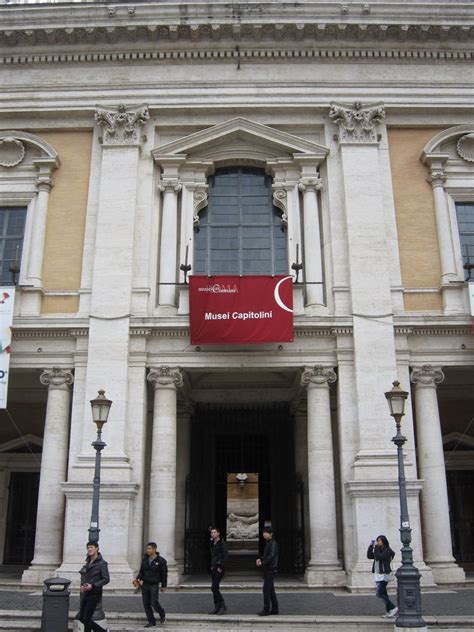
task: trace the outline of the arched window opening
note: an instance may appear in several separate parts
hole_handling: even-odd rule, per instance
[[[195,234],[193,273],[198,274],[216,275],[221,274],[257,275],[272,274],[286,274],[288,270],[287,249],[287,235],[281,220],[281,212],[272,203],[271,178],[262,170],[251,167],[225,167],[217,170],[209,180],[209,200],[207,208],[200,213],[200,221]]]

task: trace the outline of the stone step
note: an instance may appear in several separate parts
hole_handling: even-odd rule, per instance
[[[396,630],[393,620],[385,620],[377,616],[284,616],[260,617],[252,615],[230,615],[216,616],[181,614],[177,615],[169,614],[165,625],[155,628],[168,631],[193,632],[219,632],[223,631],[234,632],[266,632],[272,630],[284,630],[294,632],[308,632],[314,630],[321,632],[380,632]],[[0,611],[0,631],[9,632],[39,632],[41,615],[39,611],[5,611]],[[438,632],[453,632],[459,630],[465,632],[474,632],[474,616],[431,616],[425,618],[429,629]],[[136,613],[108,613],[107,624],[111,632],[144,632],[143,617],[139,618]],[[69,631],[73,631],[75,627],[71,616]]]

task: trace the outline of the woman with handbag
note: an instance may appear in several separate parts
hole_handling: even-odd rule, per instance
[[[387,584],[395,578],[391,568],[391,562],[396,554],[390,547],[388,540],[385,535],[379,535],[376,540],[372,540],[368,548],[367,555],[368,559],[374,560],[372,567],[372,572],[374,575],[376,586],[376,596],[385,602],[386,612],[382,618],[392,618],[397,614],[398,608],[393,604],[388,595],[387,590]]]

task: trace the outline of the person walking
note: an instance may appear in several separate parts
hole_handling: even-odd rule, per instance
[[[227,608],[223,597],[220,591],[220,584],[225,572],[225,564],[228,557],[228,548],[226,543],[221,537],[220,530],[214,526],[211,530],[211,574],[212,580],[211,589],[213,594],[214,606],[214,610],[208,614],[220,615],[226,612]]]
[[[81,581],[80,589],[82,596],[78,620],[84,624],[84,632],[109,632],[97,623],[93,621],[93,615],[99,602],[102,600],[102,592],[103,586],[109,583],[110,579],[107,562],[103,558],[99,550],[99,546],[97,542],[88,541],[87,546],[87,555],[85,565],[80,569]]]
[[[140,586],[142,593],[142,600],[145,613],[147,617],[148,623],[145,628],[156,627],[156,619],[153,612],[153,607],[159,615],[160,623],[164,625],[166,618],[166,613],[159,601],[160,583],[162,592],[164,592],[167,586],[167,579],[168,571],[166,559],[160,556],[157,550],[157,544],[154,542],[149,542],[146,547],[146,551],[138,574],[133,583],[136,587]]]
[[[376,596],[385,602],[386,612],[382,618],[391,618],[396,616],[398,609],[389,598],[387,591],[387,584],[395,578],[391,566],[391,562],[395,555],[394,551],[390,547],[388,540],[385,535],[379,535],[376,540],[372,540],[368,548],[367,555],[368,559],[374,560],[372,567],[372,572],[374,575],[376,586]]]
[[[263,568],[264,577],[263,584],[263,595],[264,603],[263,610],[258,613],[259,616],[277,615],[279,612],[279,604],[276,596],[274,584],[275,575],[278,569],[278,561],[279,551],[277,542],[273,539],[273,530],[269,527],[263,528],[263,537],[266,541],[263,556],[255,561],[257,566]]]

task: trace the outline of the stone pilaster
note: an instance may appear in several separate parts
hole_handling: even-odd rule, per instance
[[[424,540],[425,561],[431,567],[435,581],[441,583],[461,582],[465,580],[464,571],[456,565],[452,553],[452,545],[449,515],[449,507],[445,465],[436,386],[444,381],[444,375],[441,368],[425,365],[420,368],[413,368],[411,375],[411,381],[414,385],[419,470],[421,477],[424,481],[421,496],[422,519]]]
[[[52,575],[61,562],[64,521],[65,498],[61,485],[66,479],[68,445],[69,441],[70,389],[74,379],[71,371],[54,367],[43,372],[40,377],[41,383],[48,387],[48,394],[45,423],[38,500],[34,557],[30,568],[23,573],[22,583],[39,583]]]
[[[158,542],[160,552],[168,561],[169,577],[168,582],[171,586],[178,582],[178,577],[175,548],[176,522],[176,480],[177,466],[176,459],[177,437],[177,389],[183,385],[183,377],[180,369],[167,366],[161,366],[150,371],[147,378],[153,385],[155,390],[153,420],[152,452],[150,480],[149,523],[148,533],[150,539]]]
[[[329,385],[336,381],[336,375],[333,369],[320,366],[304,369],[301,379],[301,384],[307,387],[307,398],[308,468],[309,513],[310,529],[311,555],[305,575],[307,584],[326,585],[343,585],[346,578],[339,561],[337,551],[336,502],[334,467],[334,459],[329,390]]]
[[[159,293],[159,306],[166,308],[174,308],[176,304],[177,259],[176,261],[178,230],[178,195],[182,188],[181,182],[176,178],[162,179],[158,186],[159,191],[162,193],[162,208],[161,231],[160,254],[160,267],[159,278],[160,282]]]

